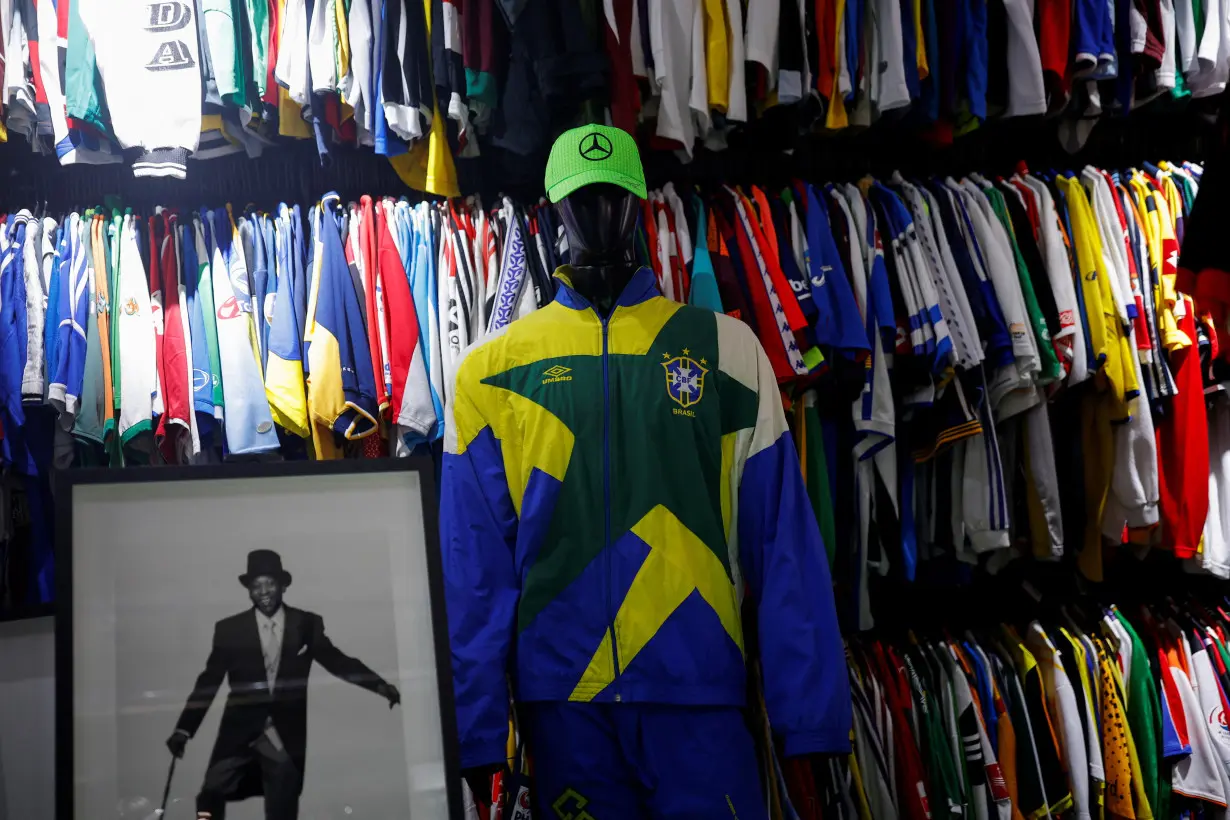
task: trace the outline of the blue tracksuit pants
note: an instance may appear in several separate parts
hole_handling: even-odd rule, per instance
[[[534,817],[554,820],[768,820],[755,748],[741,710],[728,707],[692,707],[644,704],[597,704],[562,702],[528,703],[526,728],[533,753],[537,809]]]

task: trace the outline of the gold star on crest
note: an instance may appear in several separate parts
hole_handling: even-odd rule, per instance
[[[703,365],[707,365],[707,359],[703,358],[700,359],[700,364]]]
[[[665,351],[662,355],[664,359],[668,359],[670,358],[670,354],[666,352]]]
[[[683,350],[683,354],[684,356],[688,356],[690,354],[690,350],[688,348],[684,348]]]

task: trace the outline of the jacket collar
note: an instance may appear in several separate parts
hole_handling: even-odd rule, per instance
[[[660,294],[658,288],[655,274],[649,267],[640,267],[633,275],[615,303],[615,307],[631,307],[642,303]],[[589,301],[572,287],[570,276],[572,267],[565,265],[557,269],[553,275],[561,282],[555,300],[564,306],[574,310],[590,310],[592,306]]]

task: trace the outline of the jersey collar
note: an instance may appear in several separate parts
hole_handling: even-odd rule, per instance
[[[656,276],[649,267],[641,267],[633,275],[615,303],[615,307],[630,307],[644,302],[660,294],[657,285]],[[570,277],[571,267],[566,265],[557,269],[554,275],[561,283],[556,296],[556,301],[568,308],[576,310],[590,310],[592,306],[589,301],[572,287]]]

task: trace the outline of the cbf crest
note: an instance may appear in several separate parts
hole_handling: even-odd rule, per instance
[[[708,363],[703,358],[698,361],[690,357],[689,350],[685,348],[682,355],[673,357],[668,353],[662,354],[666,360],[661,364],[665,371],[667,392],[671,399],[684,408],[690,408],[701,400],[704,388],[704,377],[709,371],[704,365]]]

